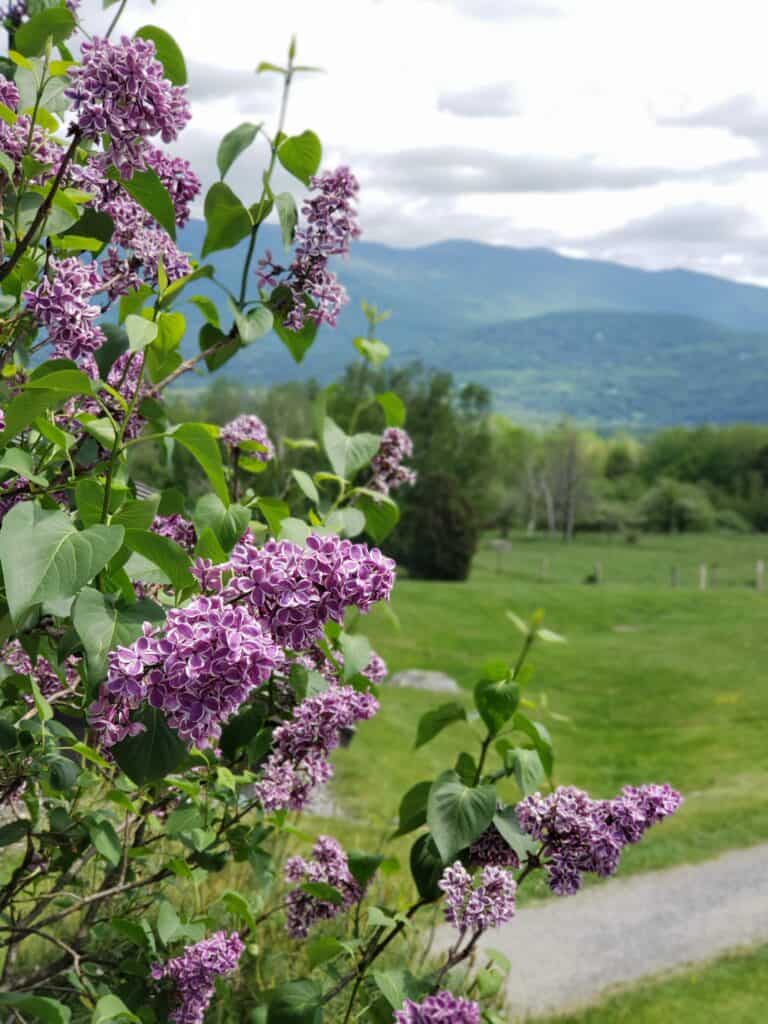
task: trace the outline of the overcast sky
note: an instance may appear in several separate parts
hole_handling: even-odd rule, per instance
[[[348,162],[361,179],[361,216],[366,239],[408,246],[457,237],[518,246],[545,245],[569,254],[595,256],[651,268],[681,266],[768,284],[768,74],[765,55],[768,13],[764,0],[428,0],[160,0],[130,0],[123,24],[129,32],[151,21],[176,36],[188,58],[195,117],[176,149],[192,161],[208,186],[215,178],[215,148],[221,134],[245,120],[275,122],[277,80],[252,74],[259,60],[282,62],[291,34],[298,34],[299,60],[326,70],[297,82],[289,113],[289,134],[312,127],[324,142],[324,166]],[[249,202],[258,196],[263,150],[256,147],[234,168],[230,183]],[[100,0],[84,0],[84,12],[100,8]]]

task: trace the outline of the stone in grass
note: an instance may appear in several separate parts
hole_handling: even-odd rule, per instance
[[[409,688],[433,692],[450,693],[460,692],[460,687],[454,679],[442,672],[427,670],[412,669],[400,672],[391,677],[389,681],[390,686]]]

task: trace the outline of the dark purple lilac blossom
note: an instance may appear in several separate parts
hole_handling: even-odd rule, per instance
[[[617,798],[610,800],[593,800],[584,792],[574,787],[559,787],[554,793],[544,797],[537,793],[524,799],[516,808],[521,829],[543,844],[542,854],[551,889],[561,895],[574,894],[581,886],[583,873],[594,873],[604,878],[616,872],[624,845],[639,841],[647,829],[675,812],[682,803],[682,796],[668,785],[649,784],[641,787],[625,787]]]
[[[445,895],[445,919],[460,932],[475,932],[497,927],[511,920],[515,913],[516,882],[509,872],[500,867],[485,866],[479,876],[479,884],[473,885],[473,878],[460,862],[456,862],[444,870],[438,885]]]
[[[474,867],[491,866],[518,869],[520,866],[519,857],[492,822],[488,827],[471,845],[469,849],[469,862]]]
[[[475,1002],[458,997],[445,990],[428,996],[419,1004],[407,998],[401,1010],[395,1011],[394,1018],[395,1024],[480,1024],[481,1020],[479,1005]]]
[[[0,9],[0,20],[6,21],[15,31],[27,18],[29,13],[28,6],[28,0],[9,0],[9,2]],[[73,14],[76,14],[80,6],[81,0],[65,0],[66,6]]]
[[[301,810],[306,806],[314,789],[332,778],[333,769],[328,759],[330,752],[340,745],[342,731],[354,726],[357,721],[369,719],[378,711],[379,706],[372,694],[360,692],[351,687],[336,685],[317,695],[304,700],[294,710],[292,719],[279,726],[273,733],[271,753],[264,767],[261,779],[254,784],[254,790],[266,811],[281,809]]]
[[[155,44],[150,40],[123,36],[117,45],[104,38],[95,38],[82,43],[82,64],[69,72],[71,85],[64,93],[72,102],[76,126],[85,138],[96,141],[105,135],[109,136],[108,157],[124,178],[130,178],[136,170],[145,170],[147,163],[147,139],[159,135],[166,144],[174,140],[187,124],[191,115],[185,87],[174,86],[165,77],[163,66],[156,58]]]
[[[265,463],[275,458],[275,451],[274,446],[268,435],[266,426],[260,418],[254,414],[243,414],[221,427],[220,438],[223,443],[234,449],[238,449],[246,442],[255,442],[263,447],[264,451],[258,450],[249,451],[250,456]]]
[[[289,935],[296,939],[305,938],[313,925],[320,920],[329,920],[346,911],[362,899],[363,891],[349,869],[348,858],[340,844],[332,837],[320,835],[314,845],[311,859],[307,860],[299,856],[293,856],[286,861],[284,872],[285,880],[300,885],[310,882],[325,883],[337,889],[342,898],[341,904],[325,901],[296,888],[289,891],[286,898],[287,916],[286,928]]]
[[[348,255],[351,241],[361,235],[354,202],[359,191],[358,181],[347,166],[342,166],[333,171],[328,171],[310,180],[310,186],[316,194],[310,196],[301,208],[306,224],[296,231],[294,258],[289,268],[274,263],[270,251],[259,262],[257,273],[261,285],[274,287],[282,280],[291,293],[292,307],[284,322],[288,330],[301,331],[307,319],[336,327],[339,311],[348,301],[347,292],[327,265],[331,257]],[[313,306],[308,308],[305,303],[305,296],[311,300]]]
[[[0,660],[16,673],[34,679],[44,697],[51,697],[64,689],[73,690],[81,683],[78,668],[80,659],[70,655],[63,664],[63,678],[54,668],[50,661],[40,654],[34,662],[19,640],[15,638],[7,641],[0,651]]]
[[[75,257],[59,259],[53,256],[50,260],[50,276],[43,276],[36,289],[24,292],[28,310],[47,330],[53,357],[71,359],[90,371],[93,369],[93,353],[106,341],[103,332],[94,322],[101,312],[100,308],[89,300],[104,287],[98,265],[94,263],[84,263]]]
[[[368,487],[386,496],[393,490],[405,485],[411,486],[416,483],[418,473],[402,464],[403,460],[413,455],[413,443],[408,433],[400,428],[390,427],[383,432],[379,450],[370,463],[373,475]]]
[[[12,110],[17,112],[20,102],[20,93],[15,83],[11,80],[0,74],[0,103],[4,104]]]
[[[222,592],[226,600],[243,599],[251,605],[258,616],[264,619],[280,645],[294,651],[307,651],[322,638],[324,625],[330,620],[342,623],[346,609],[355,606],[365,614],[376,602],[389,599],[395,578],[395,563],[376,549],[331,535],[310,534],[304,547],[289,541],[270,540],[261,548],[246,540],[236,544],[227,567],[233,575]]]
[[[169,516],[156,516],[151,527],[152,532],[169,539],[178,544],[188,552],[192,552],[197,542],[197,536],[194,524],[177,513]]]
[[[182,955],[162,963],[154,963],[151,968],[151,977],[156,981],[170,980],[173,984],[178,1004],[168,1019],[175,1024],[203,1024],[205,1014],[215,992],[215,981],[217,977],[232,973],[237,967],[245,947],[238,934],[220,931],[191,946],[186,947]]]
[[[228,605],[218,597],[198,597],[184,607],[169,610],[163,634],[156,632],[149,623],[145,623],[143,636],[128,647],[119,647],[110,653],[107,681],[102,685],[98,701],[89,708],[89,721],[101,735],[102,745],[109,746],[135,731],[128,723],[127,714],[145,703],[164,712],[170,726],[189,744],[202,748],[214,745],[227,721],[247,699],[253,690],[265,683],[283,656],[264,627],[245,607]]]
[[[201,191],[201,182],[188,161],[178,156],[172,156],[155,147],[150,147],[146,152],[145,157],[148,167],[155,171],[170,195],[174,206],[176,225],[182,228],[187,222],[190,215],[190,205]]]

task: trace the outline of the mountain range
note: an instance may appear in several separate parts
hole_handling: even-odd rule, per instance
[[[548,421],[565,415],[603,425],[648,428],[675,423],[765,421],[768,416],[768,289],[683,270],[648,271],[603,261],[570,258],[548,250],[502,247],[467,241],[449,241],[416,248],[397,248],[362,241],[355,243],[350,259],[336,266],[351,298],[335,332],[324,327],[302,364],[297,366],[274,333],[250,346],[228,363],[225,373],[254,385],[311,377],[328,383],[357,355],[351,340],[365,331],[362,298],[393,314],[379,329],[379,337],[391,347],[393,363],[422,362],[425,366],[452,371],[458,380],[482,383],[493,393],[495,408],[523,420]],[[212,255],[218,279],[234,291],[239,289],[244,246]],[[202,221],[191,221],[181,233],[180,246],[199,254],[206,227]],[[278,230],[266,224],[260,237],[261,248],[271,248],[277,260],[282,247]],[[194,340],[202,321],[194,306],[185,307]],[[216,294],[214,287],[205,280],[189,292]]]

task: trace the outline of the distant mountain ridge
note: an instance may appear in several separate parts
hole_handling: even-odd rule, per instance
[[[668,423],[725,422],[768,419],[765,383],[768,379],[768,289],[683,270],[647,271],[602,261],[574,259],[545,249],[516,249],[455,240],[407,250],[361,241],[354,245],[351,258],[337,267],[351,298],[336,331],[324,329],[302,365],[297,367],[274,334],[253,345],[228,363],[226,372],[257,385],[313,376],[324,382],[334,378],[355,355],[350,340],[365,329],[359,301],[365,299],[394,314],[379,331],[398,364],[420,359],[427,366],[449,370],[463,380],[475,380],[492,390],[497,408],[523,418],[552,419],[564,414],[605,424],[651,427]],[[239,283],[243,253],[240,247],[212,256],[219,279],[235,291]],[[179,243],[196,255],[201,247],[205,224],[192,220],[183,231]],[[277,259],[282,246],[277,229],[267,224],[260,240],[262,249],[271,248]],[[192,306],[184,308],[193,327],[201,322]],[[215,294],[207,281],[197,291]]]

